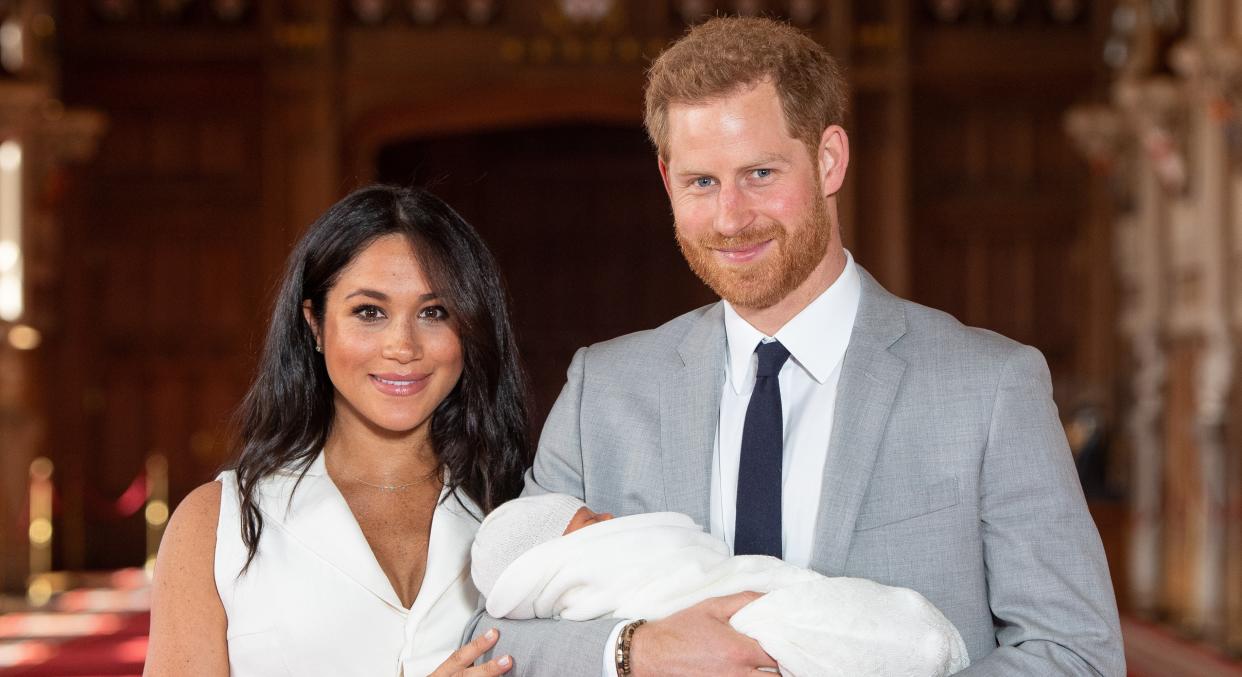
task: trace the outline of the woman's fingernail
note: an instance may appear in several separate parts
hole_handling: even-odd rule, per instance
[[[497,632],[495,628],[490,628],[485,634],[485,639],[491,640],[496,638]]]
[[[498,666],[508,668],[511,662],[511,658],[507,655],[498,659],[497,662]]]

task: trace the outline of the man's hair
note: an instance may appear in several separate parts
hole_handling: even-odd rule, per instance
[[[814,159],[823,130],[830,125],[843,124],[847,103],[847,86],[838,63],[820,44],[790,25],[766,18],[713,18],[691,29],[662,53],[649,69],[645,94],[645,126],[662,159],[668,160],[667,133],[667,110],[671,103],[704,103],[727,96],[765,81],[771,81],[779,96],[788,133],[806,144]]]

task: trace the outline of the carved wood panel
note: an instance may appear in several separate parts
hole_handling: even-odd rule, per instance
[[[1109,262],[1087,260],[1078,253],[1084,239],[1081,227],[1086,204],[1085,177],[1058,131],[1063,100],[1033,92],[962,94],[933,87],[916,88],[912,153],[914,166],[913,253],[914,299],[955,315],[966,324],[985,327],[1042,349],[1057,378],[1069,378],[1077,365],[1080,338],[1091,309],[1091,298],[1084,298],[1088,276],[1106,269]]]
[[[1196,592],[1200,570],[1204,519],[1200,511],[1202,488],[1201,468],[1196,435],[1196,373],[1203,342],[1193,338],[1171,340],[1168,347],[1169,364],[1164,425],[1165,448],[1164,489],[1162,511],[1163,533],[1163,608],[1175,624],[1194,623]],[[1185,625],[1186,630],[1200,629]]]
[[[1226,558],[1224,571],[1234,574],[1227,573],[1225,583],[1225,646],[1231,652],[1242,653],[1242,575],[1237,573],[1242,571],[1242,378],[1235,378],[1231,399],[1232,415],[1228,417],[1226,425],[1227,453],[1226,539]],[[1235,347],[1235,359],[1242,358],[1242,347]]]

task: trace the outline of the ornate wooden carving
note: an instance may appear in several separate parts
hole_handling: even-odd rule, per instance
[[[1109,115],[1081,108],[1071,124],[1089,158],[1108,157],[1107,165],[1134,168],[1118,177],[1129,184],[1117,224],[1119,270],[1125,292],[1119,328],[1130,340],[1137,363],[1130,414],[1132,525],[1131,573],[1132,597],[1139,610],[1166,617],[1186,632],[1228,645],[1239,603],[1238,518],[1229,508],[1241,485],[1238,444],[1228,415],[1238,408],[1238,325],[1234,320],[1239,272],[1236,244],[1242,216],[1242,183],[1239,179],[1238,106],[1242,81],[1242,11],[1221,0],[1182,3],[1130,1],[1118,4],[1106,53],[1117,73],[1114,106],[1124,124],[1121,143],[1102,121]],[[1174,76],[1156,75],[1169,69]]]

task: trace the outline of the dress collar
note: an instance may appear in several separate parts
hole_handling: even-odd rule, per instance
[[[381,567],[347,503],[326,471],[324,455],[321,451],[304,473],[293,470],[278,471],[258,485],[259,507],[275,528],[281,528],[310,551],[365,588],[397,612],[417,616],[424,613],[462,573],[468,565],[468,551],[479,522],[475,515],[482,514],[476,505],[460,491],[453,495],[443,488],[433,515],[424,580],[412,607],[408,609],[402,605]]]

